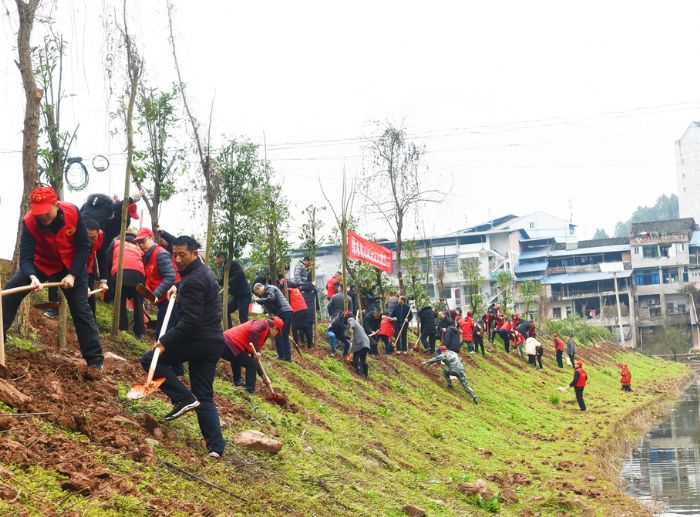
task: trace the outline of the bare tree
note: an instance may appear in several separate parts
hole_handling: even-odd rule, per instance
[[[173,9],[172,3],[168,1],[167,8],[168,12],[169,30],[171,48],[178,80],[178,88],[181,94],[184,108],[192,130],[194,143],[196,148],[205,185],[205,195],[207,206],[207,219],[205,252],[204,261],[208,262],[211,247],[213,218],[215,203],[219,190],[220,181],[217,176],[217,169],[211,166],[211,127],[213,112],[214,100],[212,100],[207,131],[205,141],[201,134],[199,122],[194,115],[189,105],[177,57],[173,27],[173,19],[172,15]]]
[[[335,219],[338,231],[340,235],[342,256],[341,269],[343,280],[346,284],[345,280],[347,272],[352,270],[348,264],[347,235],[350,228],[352,217],[352,212],[356,190],[356,183],[354,179],[348,188],[345,169],[343,169],[342,179],[341,202],[340,210],[337,211],[327,196],[319,179],[319,183],[323,196],[331,210]],[[348,305],[347,284],[343,290],[344,309],[346,312]]]
[[[378,136],[369,142],[369,146],[373,156],[373,170],[365,172],[361,193],[373,208],[374,212],[384,218],[394,235],[396,242],[397,275],[401,294],[406,295],[402,267],[403,233],[409,213],[423,203],[439,202],[445,197],[439,190],[426,188],[422,181],[423,166],[422,161],[426,149],[408,141],[405,129],[395,127],[390,123],[386,123]]]
[[[18,57],[19,61],[15,61],[21,75],[26,100],[24,122],[22,156],[22,166],[24,183],[16,241],[13,257],[13,272],[19,268],[19,248],[22,229],[22,218],[30,209],[30,193],[39,182],[37,163],[40,111],[40,104],[44,92],[37,87],[32,61],[31,36],[35,16],[40,0],[16,0],[17,10],[19,18],[18,45]]]
[[[22,164],[23,182],[23,189],[12,267],[13,272],[19,268],[19,254],[22,229],[22,220],[24,216],[30,209],[30,196],[31,192],[39,182],[37,163],[40,110],[40,104],[44,93],[37,86],[32,63],[31,35],[35,16],[40,0],[16,0],[17,10],[19,18],[18,43],[17,47],[19,61],[15,61],[21,75],[26,102],[23,129]],[[19,335],[26,336],[29,332],[29,301],[25,300],[19,310],[16,321]],[[4,364],[4,351],[2,361]]]
[[[111,334],[115,338],[119,333],[119,319],[122,291],[124,244],[126,231],[128,210],[130,181],[134,156],[133,119],[134,107],[138,91],[139,82],[143,69],[143,62],[128,32],[126,9],[126,0],[123,1],[123,26],[122,35],[124,40],[127,60],[127,77],[128,81],[127,102],[123,112],[127,141],[127,155],[123,203],[121,213],[120,244],[119,250],[117,275],[115,285],[115,295]]]

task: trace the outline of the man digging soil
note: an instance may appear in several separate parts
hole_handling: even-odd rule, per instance
[[[92,246],[78,208],[72,204],[58,200],[55,191],[48,187],[37,187],[30,194],[31,211],[24,216],[20,241],[20,268],[4,288],[9,289],[31,284],[35,290],[42,290],[46,281],[60,281],[74,324],[81,353],[88,366],[85,377],[91,380],[100,379],[103,369],[103,356],[97,326],[88,302],[88,283],[87,262]],[[5,336],[15,317],[21,302],[30,291],[25,291],[2,297],[3,321],[3,332]]]
[[[213,384],[216,366],[225,345],[221,324],[223,312],[218,283],[214,272],[201,261],[198,252],[198,244],[191,236],[180,236],[173,242],[173,255],[181,275],[181,281],[171,288],[167,295],[177,295],[175,303],[179,319],[174,327],[167,331],[153,347],[160,349],[161,355],[155,371],[155,376],[167,379],[159,388],[170,398],[175,407],[164,418],[168,421],[173,420],[192,410],[196,410],[199,426],[210,456],[218,458],[223,454],[225,442],[221,430],[218,412],[213,399]],[[178,377],[173,367],[188,361],[191,391]],[[141,360],[144,370],[148,370],[153,356],[153,350],[145,353]]]

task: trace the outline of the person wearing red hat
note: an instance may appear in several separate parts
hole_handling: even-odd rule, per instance
[[[153,295],[153,299],[149,300],[158,307],[155,335],[159,335],[167,309],[167,292],[174,283],[180,280],[172,255],[154,242],[154,235],[151,229],[143,227],[137,232],[134,241],[143,253],[143,259],[146,287]],[[176,311],[172,310],[167,331],[177,323]]]
[[[87,197],[86,201],[80,208],[81,215],[85,218],[93,219],[97,221],[104,233],[105,244],[108,245],[116,237],[120,234],[121,226],[121,218],[123,202],[115,196],[112,198],[104,194],[92,194]],[[139,218],[137,204],[144,194],[143,190],[129,196],[128,203],[127,227],[131,225],[131,219],[138,220]]]
[[[583,395],[584,389],[587,383],[587,375],[583,367],[582,361],[576,360],[574,366],[575,370],[573,380],[568,386],[574,388],[578,404],[581,411],[585,411],[587,410]]]
[[[245,386],[246,391],[251,394],[255,393],[256,379],[256,373],[262,374],[259,364],[260,352],[265,345],[267,338],[274,339],[283,329],[284,323],[278,316],[265,320],[251,320],[224,331],[224,338],[227,346],[223,350],[221,358],[230,362],[232,371],[233,383],[237,386]],[[242,378],[242,368],[246,369],[245,384]]]
[[[553,342],[556,353],[556,361],[559,368],[563,368],[563,361],[564,343],[559,337],[557,333],[553,333],[552,338],[553,336]]]
[[[620,369],[621,378],[620,376],[621,385],[621,390],[628,392],[632,392],[631,385],[631,381],[632,377],[628,365],[625,363],[618,363],[617,365]]]
[[[120,330],[128,331],[129,327],[127,305],[127,300],[132,299],[134,308],[133,317],[134,336],[140,339],[145,331],[143,307],[143,296],[137,291],[136,286],[145,282],[145,270],[143,260],[143,253],[134,241],[135,233],[127,232],[125,236],[123,259],[122,288],[122,295],[120,301],[119,324]],[[107,262],[106,267],[111,272],[111,285],[116,285],[118,270],[118,264],[121,245],[119,238],[115,238],[106,249]]]
[[[43,281],[60,281],[73,321],[82,355],[88,366],[85,376],[92,380],[100,378],[103,370],[103,356],[97,326],[89,305],[87,296],[88,286],[87,261],[91,248],[91,243],[77,207],[73,204],[58,200],[55,191],[48,187],[37,187],[30,194],[31,209],[23,218],[20,245],[19,270],[4,287],[8,289],[30,283],[36,291],[43,289]],[[3,332],[6,336],[22,300],[29,293],[24,292],[2,297],[3,319]]]

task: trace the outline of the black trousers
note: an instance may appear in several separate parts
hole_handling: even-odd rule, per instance
[[[369,351],[368,347],[361,350],[353,353],[353,362],[355,367],[358,374],[368,378],[368,367],[366,359]]]
[[[300,346],[304,342],[307,348],[311,348],[313,344],[313,336],[312,327],[308,322],[307,310],[304,309],[293,313],[292,322],[292,333],[295,340]]]
[[[127,331],[129,330],[127,303],[127,299],[132,299],[134,306],[133,314],[134,326],[134,335],[140,339],[143,335],[145,331],[143,308],[143,297],[137,293],[135,286],[126,285],[122,285],[122,291],[120,303],[119,322],[119,326],[120,330]]]
[[[499,330],[498,333],[502,339],[504,344],[504,349],[506,353],[510,353],[510,333],[504,330]]]
[[[434,333],[427,333],[423,331],[421,333],[420,340],[423,345],[425,349],[430,350],[431,354],[435,352],[436,334]]]
[[[292,361],[291,348],[289,337],[293,315],[292,311],[287,311],[276,315],[281,318],[284,324],[282,332],[275,337],[275,341],[278,357],[278,359],[284,360],[290,362]]]
[[[228,329],[232,327],[232,318],[231,314],[236,311],[238,311],[240,324],[247,322],[249,318],[249,305],[252,300],[250,299],[237,300],[232,298],[229,293],[227,316]]]
[[[568,356],[571,362],[572,366],[572,368],[576,369],[575,362],[575,353],[573,354],[568,354]]]
[[[258,365],[256,360],[247,353],[241,351],[236,356],[228,346],[224,346],[222,358],[230,362],[232,370],[233,384],[237,386],[241,384],[242,378],[242,368],[245,368],[246,373],[245,378],[245,383],[246,391],[252,395],[255,391]]]
[[[542,354],[537,354],[536,357],[539,369],[543,369],[542,358]]]
[[[377,356],[379,355],[378,348],[378,341],[377,336],[373,336],[369,338],[370,340],[370,352],[368,352],[372,355]]]
[[[585,402],[583,397],[584,387],[574,387],[577,402],[581,411],[586,411],[586,407]]]
[[[63,290],[76,332],[81,353],[88,365],[95,365],[102,364],[103,357],[97,325],[88,303],[87,292],[88,288],[87,281],[87,271],[83,271],[83,273],[75,278],[74,288]],[[2,297],[3,319],[3,332],[5,336],[15,318],[18,308],[29,291],[24,292]],[[2,289],[8,289],[29,284],[31,280],[19,270]],[[37,276],[41,282],[54,281],[59,281],[69,274],[65,271],[58,274],[49,276],[37,270]]]
[[[383,335],[378,335],[377,337],[378,341],[380,341],[384,343],[385,347],[385,355],[389,355],[393,353],[393,347],[391,343],[389,336]]]
[[[475,350],[478,354],[480,347],[481,349],[482,356],[485,356],[485,352],[484,345],[483,336],[476,336],[475,334],[474,339],[474,344]]]
[[[407,335],[408,329],[406,324],[403,329],[395,332],[394,338],[396,342],[397,347],[397,351],[407,352]]]
[[[159,387],[170,399],[175,404],[193,395],[199,400],[200,405],[196,410],[199,427],[207,445],[207,450],[222,454],[225,442],[221,430],[218,411],[213,399],[213,384],[217,362],[225,345],[222,338],[220,344],[215,346],[208,342],[206,346],[206,353],[200,348],[201,344],[194,337],[187,347],[168,349],[161,355],[157,364],[154,378],[165,377],[166,381]],[[188,361],[191,391],[178,377],[172,367]],[[141,365],[147,372],[153,355],[153,349],[142,356]]]
[[[557,364],[559,368],[563,368],[563,350],[559,349],[557,350],[556,351],[556,358]]]
[[[528,364],[533,367],[536,367],[536,355],[534,354],[528,354]]]

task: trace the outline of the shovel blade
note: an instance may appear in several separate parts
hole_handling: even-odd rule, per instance
[[[165,378],[153,379],[150,384],[142,383],[138,383],[134,384],[126,395],[128,399],[133,400],[137,400],[145,397],[157,391],[160,386],[166,379]]]

